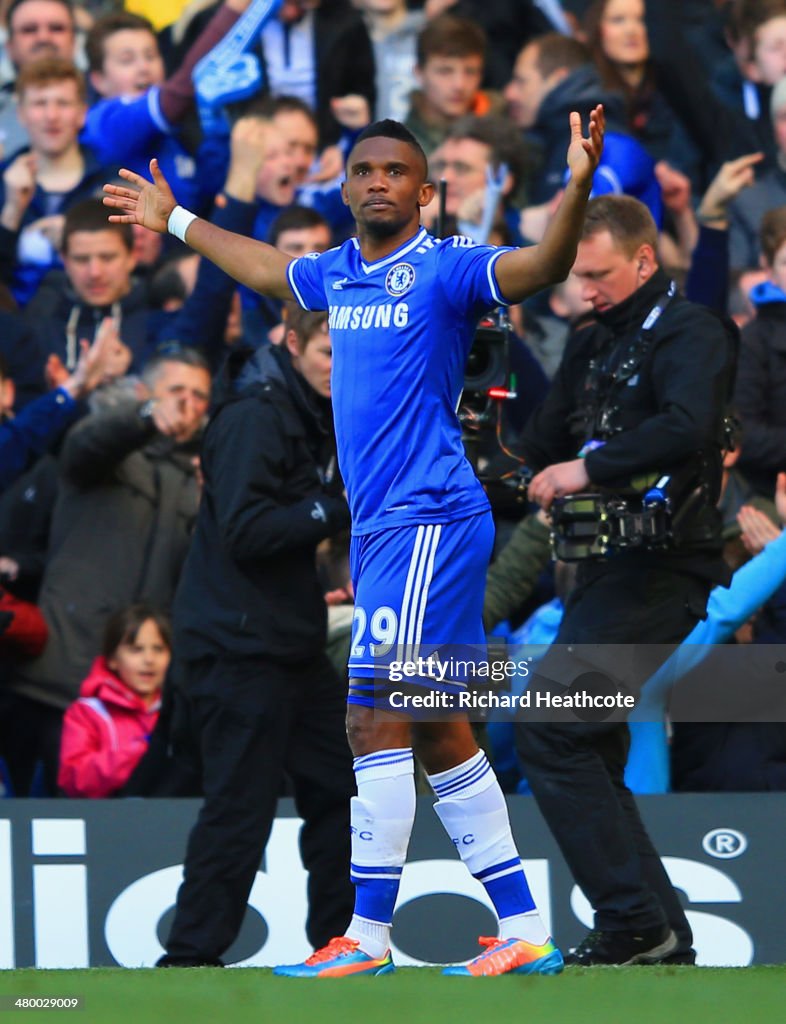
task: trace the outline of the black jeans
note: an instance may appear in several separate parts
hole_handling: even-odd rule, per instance
[[[516,728],[516,748],[531,789],[575,879],[594,908],[596,929],[623,930],[656,927],[668,922],[679,938],[679,950],[687,950],[692,945],[692,933],[681,905],[642,822],[634,799],[623,780],[630,738],[626,722],[520,722]],[[615,657],[614,644],[658,644],[653,653],[663,656],[669,644],[678,644],[704,614],[710,584],[703,580],[668,570],[618,568],[610,564],[587,568],[570,597],[555,645],[602,644],[599,658],[613,680],[615,664],[630,667],[637,659]],[[530,687],[547,689],[554,675],[546,654]],[[553,656],[559,659],[562,678],[569,653],[563,645]],[[649,672],[656,662],[644,648],[640,662]],[[645,679],[620,679],[633,692]]]
[[[293,666],[256,659],[204,659],[179,666],[178,676],[192,704],[192,721],[198,734],[203,774],[204,803],[189,838],[175,915],[166,948],[170,960],[217,961],[239,933],[253,881],[270,833],[285,770],[292,780],[297,810],[304,820],[300,842],[302,861],[309,874],[307,935],[316,948],[344,930],[353,912],[354,891],[349,879],[350,844],[349,801],[355,790],[352,760],[345,733],[345,689],[325,655]]]

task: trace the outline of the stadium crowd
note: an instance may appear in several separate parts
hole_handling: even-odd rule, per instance
[[[658,225],[660,265],[689,297],[732,319],[742,329],[732,405],[740,427],[725,456],[720,500],[725,560],[735,574],[750,562],[768,582],[751,600],[750,573],[718,591],[708,615],[712,643],[760,644],[786,641],[786,567],[778,543],[786,512],[786,236],[786,0],[313,0],[135,3],[12,0],[4,5],[0,131],[0,778],[5,796],[193,795],[200,792],[198,761],[168,664],[194,655],[173,646],[167,620],[191,543],[201,494],[200,441],[212,410],[268,364],[311,378],[325,336],[289,345],[285,304],[250,291],[176,240],[134,225],[110,223],[100,192],[122,166],[144,174],[155,156],[181,205],[220,226],[273,244],[292,256],[323,252],[353,235],[354,225],[340,192],[344,160],[360,132],[376,118],[406,123],[429,157],[431,178],[446,180],[444,211],[435,200],[421,218],[431,232],[523,247],[540,241],[564,189],[567,112],[604,105],[608,131],[592,194],[627,194],[645,203]],[[786,723],[662,723],[653,731],[636,725],[626,780],[635,792],[786,789]],[[490,484],[498,536],[483,609],[486,629],[521,643],[547,643],[556,636],[571,583],[570,566],[552,568],[545,517]],[[352,612],[346,502],[320,473],[325,529],[291,519],[283,549],[313,545],[328,622],[303,623],[303,605],[283,618],[273,589],[250,632],[318,636],[344,682]],[[584,286],[570,279],[510,310],[517,398],[503,410],[504,443],[510,447],[546,394],[573,333],[593,319]],[[487,728],[486,745],[507,791],[529,792],[508,725]]]

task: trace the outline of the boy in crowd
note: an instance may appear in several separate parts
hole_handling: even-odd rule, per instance
[[[416,137],[428,156],[443,142],[454,121],[469,114],[482,115],[502,112],[501,97],[481,91],[485,60],[486,40],[483,31],[473,22],[448,15],[443,15],[428,23],[418,38],[416,76],[421,88],[412,94],[411,106],[404,123]]]
[[[125,12],[109,15],[97,21],[89,32],[86,43],[91,84],[102,99],[88,112],[84,138],[95,150],[100,160],[144,170],[153,154],[169,172],[178,200],[205,209],[220,186],[220,177],[217,186],[209,169],[201,161],[199,176],[195,159],[178,135],[178,127],[193,106],[194,96],[192,74],[195,64],[212,49],[234,25],[250,0],[226,0],[198,38],[175,73],[165,81],[163,62],[152,26],[145,18]]]
[[[50,269],[61,266],[58,252],[65,211],[75,203],[98,193],[107,173],[90,148],[79,143],[79,133],[83,127],[87,109],[85,80],[71,60],[52,56],[30,62],[20,70],[16,83],[19,118],[30,138],[30,146],[10,158],[4,169],[0,189],[0,272],[4,281],[11,286],[18,303],[23,306],[34,294],[41,280]]]

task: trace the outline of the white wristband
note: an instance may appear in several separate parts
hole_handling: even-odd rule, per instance
[[[181,241],[185,243],[187,230],[193,221],[197,219],[197,215],[178,205],[172,211],[167,222],[167,231]]]

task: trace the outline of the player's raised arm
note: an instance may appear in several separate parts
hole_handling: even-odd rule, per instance
[[[293,299],[285,269],[293,259],[267,244],[220,228],[177,207],[173,194],[155,159],[150,162],[152,182],[127,169],[120,170],[120,176],[129,182],[129,186],[105,185],[103,203],[119,212],[110,215],[108,220],[118,223],[140,224],[159,233],[170,231],[199,253],[212,261],[237,281],[263,294],[280,299]]]
[[[587,137],[582,136],[581,116],[575,112],[570,114],[570,142],[567,154],[570,178],[565,188],[562,199],[539,244],[503,254],[497,261],[495,271],[501,294],[510,302],[519,302],[534,292],[566,279],[575,259],[577,246],[581,233],[586,205],[592,188],[592,179],[602,153],[605,122],[602,104],[591,111]]]

